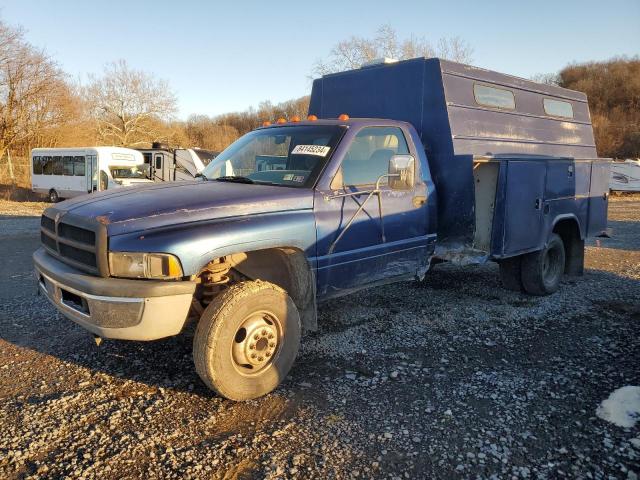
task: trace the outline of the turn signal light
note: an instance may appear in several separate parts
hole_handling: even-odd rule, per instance
[[[291,118],[291,122],[300,122],[300,117],[298,116],[294,116]]]
[[[316,115],[310,114],[312,115],[308,115],[307,120],[310,121],[316,121],[318,119]]]
[[[271,125],[271,122],[269,121],[264,121],[262,124],[263,127],[266,127]]]
[[[278,118],[276,122],[278,124],[282,124],[286,123],[286,119],[282,118]]]
[[[349,116],[348,115],[343,113],[344,114],[339,115],[338,119],[342,121],[346,121],[349,120]]]

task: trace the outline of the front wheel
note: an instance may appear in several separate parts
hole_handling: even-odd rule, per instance
[[[204,311],[199,321],[194,338],[193,354],[196,371],[207,386],[228,399],[242,401],[265,395],[275,389],[286,376],[293,364],[299,348],[301,333],[300,317],[297,308],[286,292],[276,285],[262,281],[249,281],[235,284],[216,297]]]
[[[49,192],[49,201],[52,203],[57,203],[60,199],[60,198],[56,190],[55,189],[51,189]]]
[[[565,267],[565,250],[563,242],[560,236],[556,234],[552,234],[547,245],[543,250],[531,253],[523,256],[521,265],[522,283],[526,292],[535,295],[547,295],[553,293],[558,289]]]

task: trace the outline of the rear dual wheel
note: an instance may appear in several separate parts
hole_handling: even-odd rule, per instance
[[[240,401],[258,397],[273,391],[287,375],[295,359],[299,347],[301,332],[300,318],[296,306],[284,290],[272,283],[260,281],[250,281],[235,284],[216,297],[203,313],[199,321],[194,338],[193,354],[196,371],[207,386],[228,399]]]
[[[529,294],[541,296],[551,294],[558,290],[564,272],[566,255],[563,241],[560,236],[553,233],[544,249],[521,256],[509,258],[500,262],[500,271],[502,282],[505,288],[516,291],[523,290]]]

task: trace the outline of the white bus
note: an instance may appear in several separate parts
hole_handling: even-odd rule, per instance
[[[148,167],[144,165],[144,158],[140,152],[132,149],[117,147],[72,147],[68,148],[36,148],[31,151],[32,179],[32,188],[34,192],[46,194],[51,202],[84,194],[128,185],[153,182],[148,179]]]

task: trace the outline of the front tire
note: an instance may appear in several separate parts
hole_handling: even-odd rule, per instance
[[[563,273],[565,269],[565,251],[564,244],[560,236],[554,233],[551,236],[547,245],[543,250],[525,255],[522,259],[522,281],[525,291],[530,294],[542,296],[551,294],[558,290]]]
[[[196,371],[207,386],[225,398],[241,401],[259,397],[273,391],[287,375],[293,364],[299,348],[301,333],[300,317],[297,308],[285,291],[272,283],[261,281],[248,281],[233,285],[215,298],[204,311],[199,321],[194,338],[193,354]]]
[[[48,197],[50,202],[52,203],[56,203],[60,201],[60,199],[59,195],[55,189],[51,189],[49,192]]]

